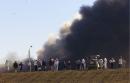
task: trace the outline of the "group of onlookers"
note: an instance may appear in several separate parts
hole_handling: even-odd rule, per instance
[[[38,59],[40,60],[35,60],[34,63],[34,70],[37,71],[41,71],[41,70],[45,71],[49,70],[58,71],[59,61],[56,57],[56,59],[51,58],[48,62],[48,64],[43,60]]]
[[[13,66],[15,70],[16,73],[18,68],[19,66],[19,70],[22,71],[23,66],[22,62],[19,64],[15,61],[13,65]]]
[[[22,71],[23,70],[23,63],[21,62],[19,64],[16,61],[13,64],[11,64],[11,62],[7,60],[6,59],[5,68],[6,68],[6,71],[11,71],[13,66],[14,71],[15,70],[16,73],[19,70],[19,71]],[[11,66],[12,65],[12,66]]]
[[[109,59],[109,60],[106,58],[101,58],[100,55],[97,55],[96,57],[90,60],[88,59],[86,59],[84,58],[76,60],[73,64],[70,60],[63,61],[62,59],[62,61],[57,58],[53,59],[55,58],[51,58],[47,61],[41,60],[40,59],[32,61],[31,64],[29,64],[27,65],[28,69],[31,65],[31,70],[34,71],[56,71],[60,70],[61,65],[62,66],[62,70],[72,69],[73,66],[73,69],[82,70],[88,70],[91,62],[89,61],[93,60],[95,63],[95,67],[98,69],[108,69],[108,68],[114,69],[116,63],[118,63],[118,68],[123,68],[125,64],[125,60],[124,60],[121,55],[119,59],[118,60],[118,61],[113,58]],[[26,65],[21,62],[18,64],[19,63],[15,61],[13,64],[13,67],[16,73],[18,71],[23,71],[24,69],[24,65]],[[8,63],[10,62],[6,61],[7,72],[8,71],[10,70],[9,65]],[[108,66],[109,64],[109,67]]]
[[[123,56],[118,57],[120,58],[116,60],[114,58],[110,58],[109,60],[106,58],[103,59],[99,57],[98,59],[98,55],[95,60],[96,61],[97,69],[106,69],[110,68],[111,69],[117,68],[121,68],[125,67],[126,61],[121,57]],[[108,66],[109,66],[110,67],[108,67]]]
[[[76,60],[75,64],[76,62],[76,69],[81,70],[89,69],[88,68],[88,64],[84,58],[80,59],[82,60],[78,59],[80,60]]]

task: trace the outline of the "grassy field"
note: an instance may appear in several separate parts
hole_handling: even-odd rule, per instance
[[[10,73],[0,73],[0,83],[130,83],[129,77],[130,73],[130,69],[119,69],[115,70],[97,70],[81,71],[68,70],[66,71],[53,72],[47,71],[49,72],[26,72]]]

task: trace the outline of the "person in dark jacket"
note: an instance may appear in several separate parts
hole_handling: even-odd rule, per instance
[[[19,67],[20,67],[19,70],[22,71],[23,69],[23,64],[24,63],[20,62]]]
[[[76,62],[76,69],[79,70],[80,68],[81,62],[79,58],[78,60],[76,60],[75,64]]]
[[[42,69],[42,61],[40,59],[37,61],[38,67],[38,71],[41,71]]]
[[[50,58],[49,63],[49,70],[53,71],[54,69],[54,59],[52,58]]]
[[[42,70],[45,71],[46,71],[47,67],[47,65],[45,61],[43,59],[42,64]]]
[[[17,72],[18,64],[16,61],[13,63],[13,66],[15,70],[15,72]]]

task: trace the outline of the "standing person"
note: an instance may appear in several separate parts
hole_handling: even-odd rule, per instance
[[[43,59],[42,64],[42,70],[45,71],[46,71],[47,66],[45,61]]]
[[[38,71],[41,71],[42,69],[42,62],[39,58],[37,62],[38,67]]]
[[[58,71],[59,64],[59,60],[56,58],[54,62],[54,71]]]
[[[99,63],[100,69],[103,69],[103,59],[99,59]]]
[[[76,59],[76,69],[79,70],[80,70],[80,68],[81,62],[79,58],[77,61]]]
[[[126,67],[126,63],[127,63],[125,59],[123,59],[123,63],[122,67],[125,68]]]
[[[13,63],[13,66],[15,70],[15,72],[17,72],[18,64],[16,61]]]
[[[114,58],[111,58],[109,61],[112,69],[114,69],[115,62],[116,62]]]
[[[122,68],[123,66],[123,60],[121,55],[118,61],[119,68]]]
[[[67,69],[69,69],[70,71],[71,67],[71,61],[69,59],[67,62]]]
[[[53,71],[54,69],[54,59],[52,58],[50,58],[49,63],[49,70]]]
[[[107,58],[104,58],[104,69],[107,69]]]
[[[23,69],[23,63],[21,61],[19,65],[20,69],[18,70],[22,71]]]
[[[97,71],[100,67],[100,63],[99,61],[100,59],[100,55],[98,55],[100,54],[96,55],[96,60],[95,58],[97,69]]]
[[[51,57],[48,61],[48,70],[51,70],[51,64],[52,66]]]
[[[38,63],[36,59],[34,62],[34,68],[36,72],[38,69]]]
[[[8,60],[6,60],[5,65],[5,66],[8,72],[10,69],[10,64]]]
[[[86,68],[86,62],[84,58],[81,60],[82,71],[83,70],[87,69]]]
[[[63,60],[63,70],[66,70],[67,65],[65,60],[64,62]]]
[[[88,71],[89,63],[89,59],[90,58],[86,57],[86,68]]]
[[[97,70],[100,68],[99,61],[97,57],[94,58],[96,59],[94,59],[96,63]]]
[[[54,59],[52,57],[51,62],[51,71],[54,71]]]

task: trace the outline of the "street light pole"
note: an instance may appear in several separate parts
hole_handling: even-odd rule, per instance
[[[31,57],[30,48],[32,48],[32,46],[30,46],[28,51],[29,59],[29,63],[30,71],[30,73],[32,68],[31,67]]]

